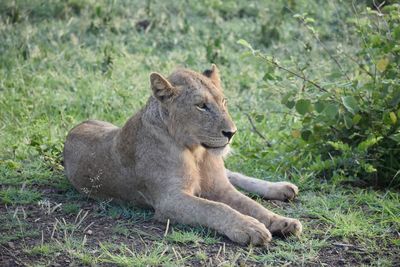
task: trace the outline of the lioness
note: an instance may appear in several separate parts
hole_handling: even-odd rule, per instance
[[[186,69],[177,70],[167,79],[157,73],[151,73],[150,80],[153,95],[149,97],[147,104],[120,128],[106,122],[91,120],[79,124],[68,133],[64,148],[64,162],[66,175],[77,190],[92,197],[113,199],[155,209],[155,218],[165,222],[168,218],[172,221],[193,225],[198,224],[212,228],[241,244],[264,245],[271,240],[271,233],[284,234],[301,234],[302,226],[298,220],[277,215],[235,189],[233,185],[259,194],[265,198],[282,200],[291,199],[299,192],[296,186],[287,182],[272,183],[252,178],[227,170],[224,166],[223,155],[227,152],[232,138],[237,130],[228,112],[217,67],[213,66],[202,74]]]

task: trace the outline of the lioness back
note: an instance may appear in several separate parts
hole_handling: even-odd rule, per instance
[[[135,152],[135,144],[137,132],[137,128],[141,128],[140,112],[130,119],[136,127],[126,127],[120,128],[110,123],[96,120],[91,120],[83,122],[72,129],[67,136],[64,148],[64,165],[66,176],[77,190],[92,198],[112,200],[127,202],[140,206],[149,207],[149,203],[143,196],[146,192],[140,177],[135,176],[135,161],[133,155]],[[125,135],[132,137],[130,140],[120,138]],[[126,161],[129,161],[130,165],[126,165]]]
[[[109,162],[114,160],[110,156],[110,146],[114,137],[118,133],[119,128],[110,123],[96,120],[90,120],[81,123],[72,129],[67,136],[64,148],[64,166],[67,177],[78,190],[86,194],[97,192],[96,187],[101,186],[100,181],[104,175],[104,171]],[[100,166],[99,157],[103,158]]]

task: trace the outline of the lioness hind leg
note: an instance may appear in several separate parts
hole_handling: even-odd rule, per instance
[[[250,177],[244,175],[239,173],[226,170],[229,181],[236,187],[240,188],[248,192],[254,193],[259,195],[265,199],[272,200],[279,200],[283,201],[290,200],[296,197],[298,193],[298,187],[292,183],[286,182],[270,182]]]

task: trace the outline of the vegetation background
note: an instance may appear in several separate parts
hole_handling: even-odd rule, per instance
[[[124,266],[185,265],[208,266],[261,265],[349,265],[394,266],[400,264],[399,130],[400,104],[399,72],[400,8],[396,1],[325,1],[321,0],[273,1],[148,1],[7,0],[0,3],[0,265],[56,266],[75,265],[119,265]],[[305,231],[301,238],[274,239],[268,248],[240,247],[209,229],[173,225],[168,228],[153,221],[151,211],[85,199],[72,188],[63,174],[62,155],[63,142],[68,130],[81,121],[91,118],[109,121],[120,126],[145,103],[150,93],[148,77],[153,70],[167,75],[181,65],[201,72],[212,64],[216,63],[220,68],[230,110],[239,130],[233,144],[234,153],[226,162],[230,168],[262,179],[291,181],[300,187],[301,195],[292,203],[268,202],[252,196],[269,209],[302,220]]]

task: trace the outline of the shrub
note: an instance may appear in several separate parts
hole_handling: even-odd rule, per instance
[[[286,92],[281,99],[281,103],[298,119],[291,130],[289,141],[289,152],[297,152],[297,158],[289,163],[296,167],[315,172],[326,177],[357,178],[369,184],[400,187],[400,65],[400,5],[392,4],[379,9],[366,8],[364,12],[349,19],[360,41],[359,51],[353,55],[344,55],[354,64],[350,73],[342,69],[340,64],[331,54],[330,56],[337,64],[348,81],[344,83],[336,81],[329,81],[333,86],[325,87],[314,81],[305,77],[301,71],[297,72],[283,66],[274,58],[254,49],[244,39],[238,42],[249,48],[253,56],[263,59],[275,67],[275,72],[266,72],[264,79],[280,83],[283,74],[303,80],[305,86],[300,90]],[[317,34],[311,24],[314,20],[304,15],[295,15],[319,42]]]

